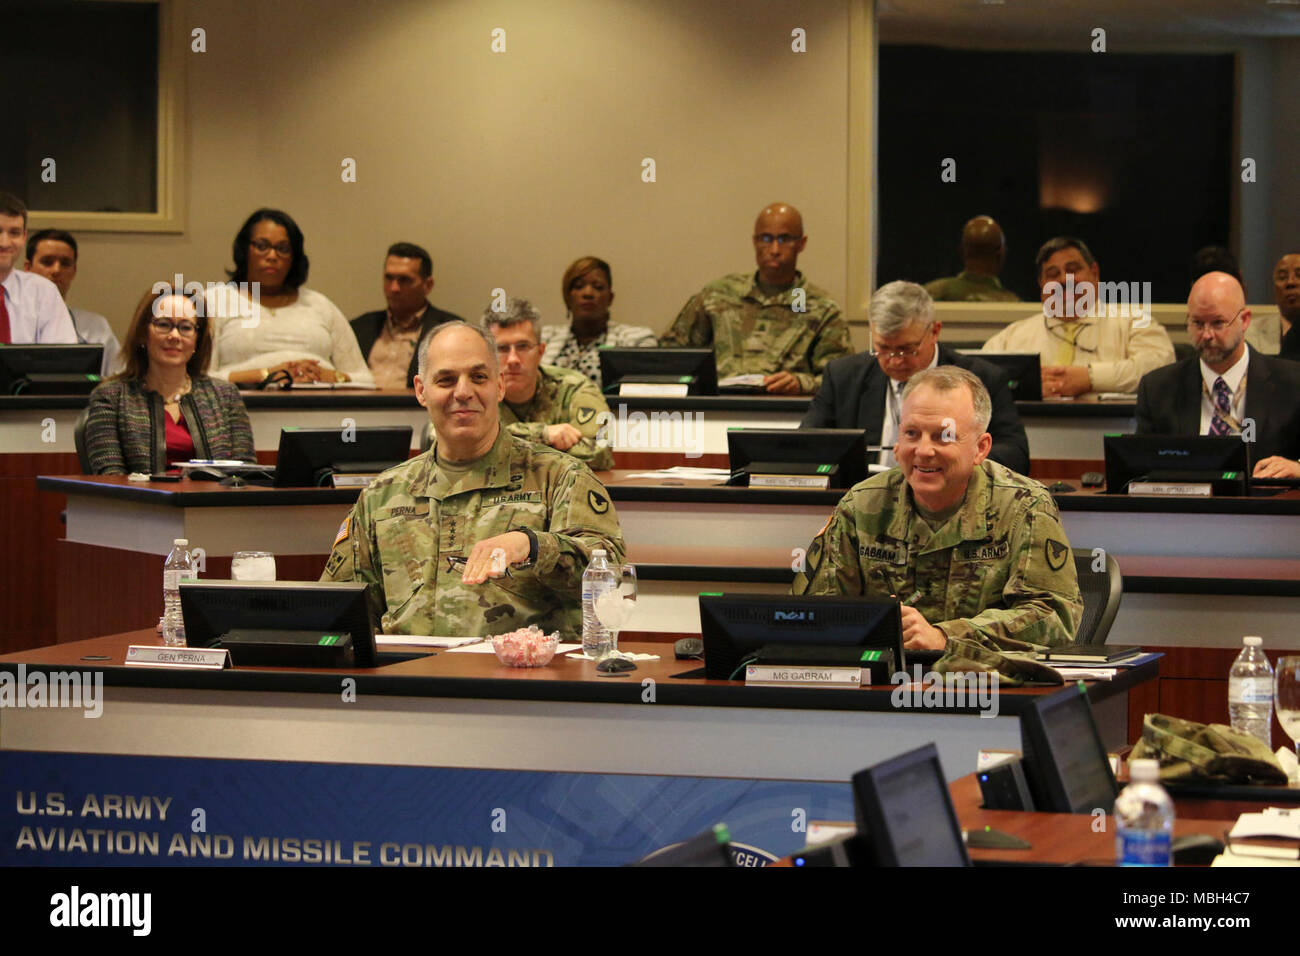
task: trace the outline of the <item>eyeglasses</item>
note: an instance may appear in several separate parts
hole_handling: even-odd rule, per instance
[[[1234,323],[1244,310],[1244,306],[1234,315],[1232,319],[1227,321],[1219,319],[1209,322],[1203,322],[1189,318],[1187,324],[1190,331],[1198,336],[1208,330],[1217,335],[1222,333]]]
[[[921,350],[929,334],[929,328],[920,339],[913,345],[893,347],[875,347],[873,354],[882,359],[896,358],[907,359],[915,357]]]
[[[272,250],[282,257],[288,257],[292,255],[292,246],[288,241],[273,244],[263,239],[250,240],[251,247],[261,254],[265,254]]]
[[[151,328],[161,335],[166,336],[175,330],[182,338],[192,338],[196,336],[198,328],[197,324],[189,321],[173,322],[169,320],[160,318],[155,318],[150,321]]]
[[[783,247],[793,243],[802,238],[802,235],[793,235],[785,233],[777,235],[766,233],[753,236],[754,243],[765,247],[774,242],[779,246]]]
[[[538,347],[538,343],[519,343],[517,344],[498,344],[497,349],[498,354],[503,357],[508,356],[512,350],[516,352],[522,357],[528,356],[532,351]]]

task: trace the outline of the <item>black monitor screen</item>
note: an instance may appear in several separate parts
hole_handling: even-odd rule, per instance
[[[622,383],[688,383],[688,395],[714,395],[718,393],[715,355],[711,348],[625,348],[605,347],[598,350],[603,391],[610,394],[617,394]]]
[[[282,428],[277,458],[275,483],[277,487],[293,487],[316,486],[328,483],[334,472],[368,473],[381,471],[406,461],[410,453],[412,430],[411,426],[380,426],[337,428],[296,428],[287,426]]]
[[[838,596],[793,598],[774,595],[700,594],[701,635],[704,645],[706,678],[724,680],[735,679],[738,671],[758,649],[774,645],[874,649],[892,651],[895,672],[903,668],[901,618],[898,600],[875,601],[860,597]]]
[[[356,582],[269,582],[204,580],[180,583],[180,595],[187,645],[197,647],[215,646],[226,633],[236,630],[338,631],[351,634],[355,666],[375,667],[375,649],[365,594],[367,585]]]
[[[101,344],[69,344],[47,345],[22,344],[18,345],[0,345],[0,394],[85,394],[99,384],[103,349]]]
[[[1186,480],[1242,482],[1248,473],[1248,447],[1241,437],[1134,435],[1105,435],[1104,442],[1107,494],[1127,493],[1130,482],[1147,480],[1170,481],[1181,475],[1188,476]]]
[[[852,777],[859,842],[869,861],[878,866],[961,867],[969,865],[969,859],[935,745],[931,743],[857,773]]]
[[[1099,808],[1111,813],[1116,793],[1116,784],[1110,764],[1095,723],[1088,698],[1081,687],[1068,687],[1063,690],[1041,697],[1020,716],[1024,770],[1036,810],[1041,812],[1090,813]]]
[[[864,429],[823,429],[817,428],[771,429],[729,428],[727,434],[731,473],[735,483],[747,483],[749,473],[785,473],[776,469],[788,468],[793,474],[801,466],[812,466],[811,474],[823,473],[831,477],[830,488],[847,490],[867,478],[866,433]]]
[[[1008,386],[1015,401],[1042,401],[1041,364],[1041,355],[1036,352],[1030,353],[987,351],[976,349],[960,349],[959,353],[971,356],[996,366],[1008,375]]]

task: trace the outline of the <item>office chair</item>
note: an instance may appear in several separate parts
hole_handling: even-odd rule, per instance
[[[421,427],[420,432],[419,453],[422,454],[428,451],[432,444],[433,429],[431,422],[425,422]]]
[[[85,431],[88,419],[89,407],[82,409],[77,418],[74,427],[74,442],[82,473],[86,475],[92,474],[91,466],[85,440]]]
[[[1104,553],[1105,567],[1101,572],[1092,570],[1095,559],[1090,549],[1072,549],[1083,603],[1082,619],[1076,635],[1076,643],[1095,645],[1104,645],[1121,603],[1123,582],[1121,571],[1114,557],[1108,552]]]

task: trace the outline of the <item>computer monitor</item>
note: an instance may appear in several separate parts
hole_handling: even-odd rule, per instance
[[[716,363],[713,348],[637,348],[603,347],[598,350],[603,390],[608,394],[617,394],[622,383],[687,384],[689,395],[714,395],[718,394]]]
[[[852,777],[859,850],[869,865],[897,867],[967,867],[970,861],[935,745],[931,743],[885,761],[857,773]]]
[[[18,395],[87,394],[99,384],[103,349],[102,344],[59,344],[53,345],[20,344],[16,345],[0,345],[0,393]]]
[[[807,665],[839,663],[846,665],[862,656],[856,651],[881,650],[891,674],[904,668],[900,605],[897,600],[881,601],[852,596],[792,597],[773,595],[703,594],[699,596],[706,679],[738,679],[738,671],[764,647],[797,653]]]
[[[1099,808],[1110,814],[1116,795],[1116,783],[1106,751],[1099,735],[1087,695],[1080,683],[1038,698],[1020,717],[1023,769],[1036,811],[1046,812],[1088,814]]]
[[[823,476],[829,477],[829,488],[846,490],[866,479],[868,473],[865,429],[825,429],[815,428],[779,429],[728,428],[727,435],[731,474],[729,484],[748,485],[750,474],[781,474]]]
[[[406,461],[410,453],[412,430],[411,426],[374,426],[343,428],[301,428],[285,426],[281,431],[276,467],[275,487],[312,487],[326,484],[335,473],[376,473]]]
[[[1015,352],[985,351],[981,349],[958,349],[959,353],[977,358],[1002,369],[1008,375],[1008,386],[1015,401],[1042,401],[1041,356],[1036,352]]]
[[[1174,436],[1152,435],[1105,435],[1103,439],[1106,475],[1106,493],[1111,494],[1127,493],[1131,482],[1138,481],[1176,482],[1210,482],[1216,494],[1244,494],[1246,477],[1249,473],[1248,446],[1240,436],[1217,437],[1189,435]]]
[[[234,631],[338,632],[351,636],[353,652],[347,666],[376,667],[377,659],[366,599],[366,584],[358,582],[318,582],[200,580],[180,582],[180,599],[188,646],[201,647],[220,646],[224,634]]]

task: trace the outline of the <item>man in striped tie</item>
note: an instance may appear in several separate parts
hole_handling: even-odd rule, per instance
[[[1253,477],[1300,477],[1300,365],[1258,353],[1245,342],[1251,318],[1241,285],[1234,277],[1222,272],[1211,272],[1197,280],[1188,299],[1187,328],[1197,355],[1146,374],[1138,385],[1137,426],[1138,434],[1238,436],[1248,443]]]

